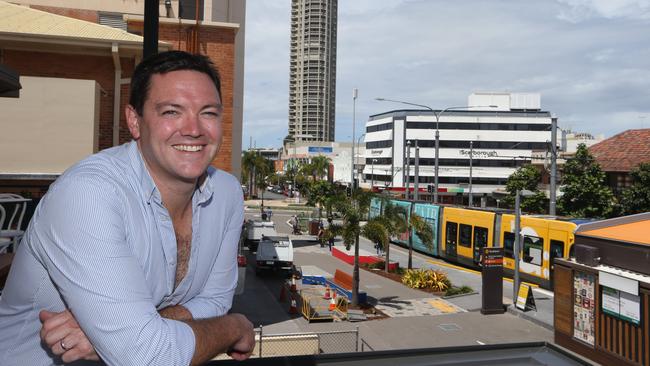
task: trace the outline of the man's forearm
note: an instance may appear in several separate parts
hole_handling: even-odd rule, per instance
[[[168,319],[182,321],[186,321],[193,320],[193,316],[188,309],[181,305],[176,305],[161,309],[158,313],[159,313],[161,317]]]
[[[219,354],[227,352],[236,359],[245,359],[252,353],[255,343],[255,336],[252,324],[242,314],[229,314],[224,316],[198,320],[190,320],[185,322],[190,325],[194,332],[196,341],[194,355],[192,359],[192,365],[199,365],[208,361]]]

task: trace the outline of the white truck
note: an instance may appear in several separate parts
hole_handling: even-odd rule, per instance
[[[246,222],[245,231],[245,243],[248,247],[250,252],[253,253],[257,251],[258,244],[263,236],[276,236],[277,234],[275,227],[275,224],[271,221],[266,221],[250,220]]]
[[[258,245],[256,256],[256,274],[260,274],[263,269],[268,269],[292,271],[293,269],[293,248],[291,240],[288,236],[263,236]]]

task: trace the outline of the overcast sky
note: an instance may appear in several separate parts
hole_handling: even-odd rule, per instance
[[[338,0],[338,24],[336,113],[336,141],[351,141],[353,112],[352,89],[357,87],[360,93],[356,103],[356,137],[363,133],[368,116],[408,106],[375,101],[376,97],[404,100],[441,109],[449,106],[466,105],[468,94],[479,91],[533,92],[541,94],[542,109],[551,112],[558,117],[560,127],[607,137],[631,128],[650,128],[650,0]],[[243,144],[247,149],[251,136],[257,147],[279,147],[288,130],[288,107],[290,0],[247,0]]]

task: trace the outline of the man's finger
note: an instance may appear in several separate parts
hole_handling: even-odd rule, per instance
[[[43,311],[39,312],[39,318],[41,322],[44,322],[51,318],[57,314],[59,314],[55,312],[51,312],[46,310],[41,310]]]
[[[49,330],[60,326],[64,324],[69,321],[74,319],[71,313],[67,310],[59,313],[52,313],[55,314],[46,319],[43,323],[43,327]],[[72,323],[71,326],[77,325],[75,320],[73,325]]]

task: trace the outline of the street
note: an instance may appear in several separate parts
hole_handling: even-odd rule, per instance
[[[413,252],[413,267],[433,268],[445,271],[455,286],[468,285],[478,293],[447,299],[442,299],[429,293],[409,288],[401,284],[364,270],[360,270],[360,290],[368,293],[369,302],[386,314],[390,314],[391,318],[354,323],[349,322],[309,323],[299,314],[289,315],[287,302],[279,302],[281,285],[286,278],[286,274],[270,272],[256,277],[254,269],[254,256],[249,253],[244,294],[235,297],[232,311],[245,314],[256,327],[263,326],[265,334],[278,334],[359,329],[361,339],[373,350],[404,348],[454,346],[553,340],[552,325],[552,292],[535,290],[538,311],[525,314],[517,314],[517,310],[496,315],[482,315],[479,311],[481,307],[481,274]],[[278,232],[290,236],[294,246],[294,263],[300,267],[311,266],[331,274],[337,269],[352,274],[352,266],[330,255],[327,247],[321,248],[313,235],[290,235],[290,228],[285,222],[296,212],[275,208],[272,219]],[[391,258],[403,265],[407,262],[408,251],[395,245],[391,245]],[[359,249],[370,254],[376,254],[372,243],[362,238]],[[511,282],[504,281],[504,303],[509,305],[512,292]],[[251,209],[246,212],[246,218],[259,217],[259,209]],[[336,241],[335,248],[342,249],[342,242]]]

